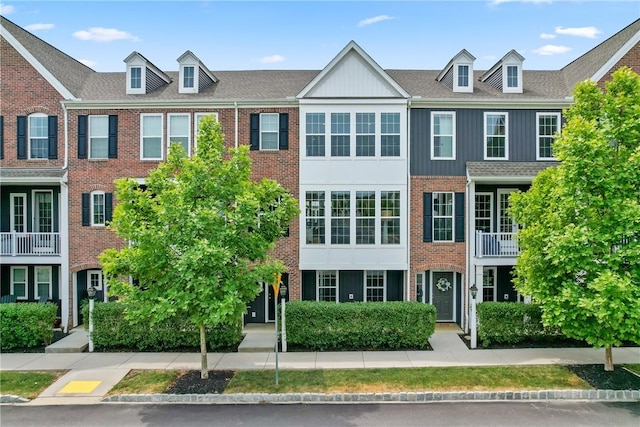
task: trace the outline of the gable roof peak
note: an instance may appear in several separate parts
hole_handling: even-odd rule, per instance
[[[502,66],[504,62],[511,58],[515,58],[519,62],[523,62],[525,58],[521,55],[514,49],[509,50],[502,58],[487,71],[479,79],[484,82],[497,70]]]
[[[442,79],[456,62],[460,61],[461,58],[465,60],[465,62],[471,62],[475,61],[476,57],[463,48],[463,49],[456,54],[447,64],[442,70],[436,78],[437,81],[441,81]]]

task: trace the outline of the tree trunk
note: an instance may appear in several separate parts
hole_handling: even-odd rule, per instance
[[[614,371],[613,361],[612,352],[612,348],[610,345],[605,348],[605,361],[604,370],[607,371]]]
[[[201,379],[208,379],[209,375],[208,374],[207,351],[206,336],[205,330],[205,326],[203,323],[200,327],[200,337],[201,359]]]

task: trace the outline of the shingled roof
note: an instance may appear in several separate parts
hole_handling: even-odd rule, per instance
[[[467,173],[472,178],[525,178],[530,179],[534,177],[541,171],[550,167],[559,165],[556,161],[547,162],[523,162],[493,161],[491,162],[467,162]]]

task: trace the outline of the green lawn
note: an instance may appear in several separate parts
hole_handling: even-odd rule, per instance
[[[623,365],[629,370],[632,371],[637,374],[640,375],[640,364],[625,364],[627,365]]]
[[[15,395],[30,399],[35,398],[54,382],[58,378],[66,372],[64,371],[0,371],[0,394],[7,395]]]
[[[175,370],[132,370],[117,384],[110,390],[106,396],[122,394],[148,394],[161,393],[178,378],[182,371]]]

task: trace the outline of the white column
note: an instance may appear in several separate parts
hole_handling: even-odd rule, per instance
[[[476,298],[472,301],[471,314],[471,348],[477,348],[477,313],[476,309],[478,303],[482,302],[483,288],[483,266],[479,265],[475,265],[475,284],[478,290]]]
[[[69,273],[70,269],[69,260],[69,224],[68,215],[69,209],[68,196],[68,187],[64,180],[61,184],[61,191],[59,199],[59,208],[58,219],[59,217],[60,244],[61,252],[59,294],[61,302],[61,324],[66,331],[69,327],[69,316],[70,306],[73,302],[70,297],[69,287],[70,285],[70,278]]]
[[[287,352],[287,346],[286,325],[286,318],[285,309],[286,305],[284,296],[281,299],[281,332],[282,352],[285,353]]]

